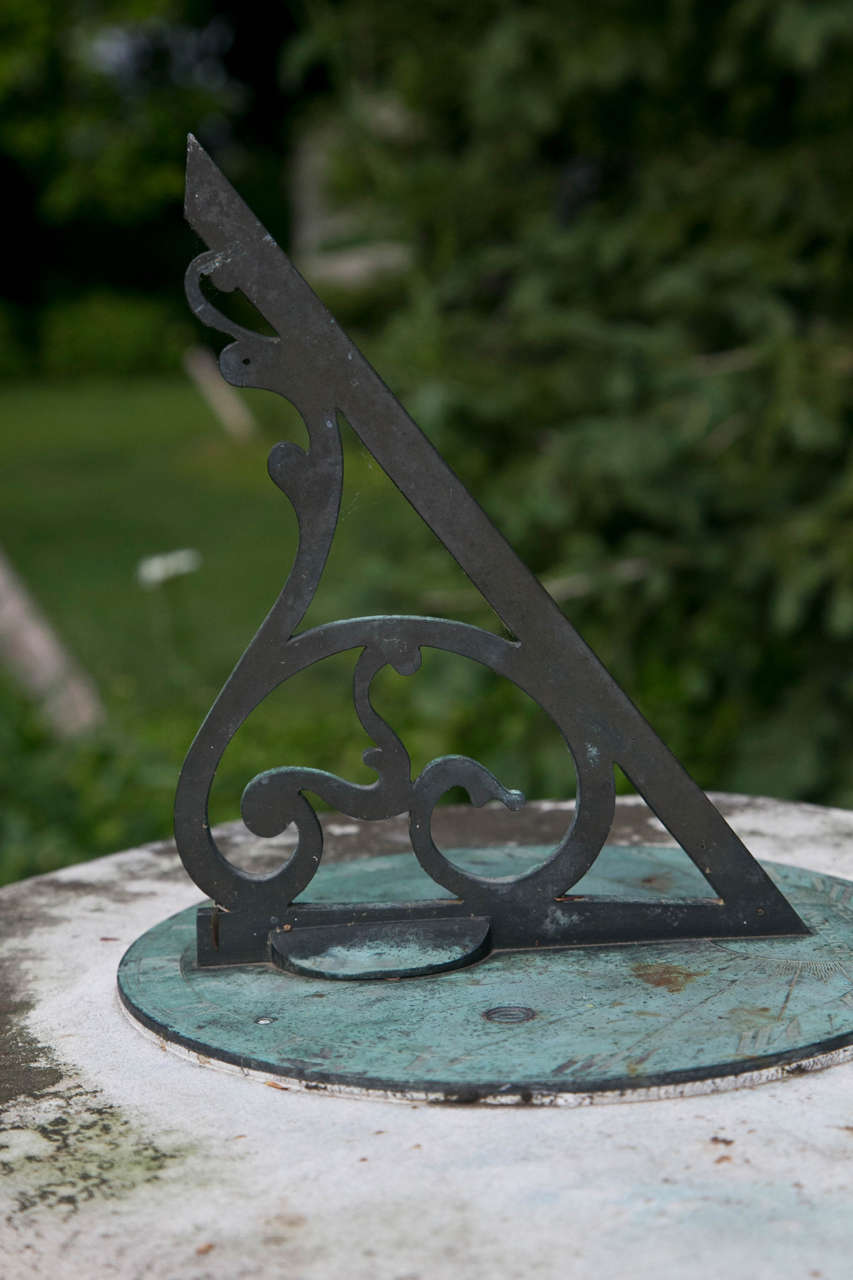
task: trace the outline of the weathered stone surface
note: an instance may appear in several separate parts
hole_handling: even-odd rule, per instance
[[[124,949],[146,928],[199,899],[169,844],[119,854],[0,890],[0,957],[3,979],[3,1108],[0,1138],[0,1273],[5,1277],[306,1277],[533,1277],[730,1277],[847,1280],[853,1236],[853,1064],[734,1093],[570,1110],[447,1108],[322,1096],[206,1067],[167,1052],[125,1018],[115,994],[115,968]],[[724,796],[720,806],[756,855],[853,879],[853,813]],[[326,819],[330,858],[404,848],[405,824]],[[547,841],[564,828],[565,806],[540,806],[479,838]],[[623,842],[662,843],[660,827],[636,802],[622,801],[615,837]],[[466,823],[499,823],[499,816],[447,812],[445,841],[465,844]],[[263,864],[257,843],[229,827],[227,840],[243,862]]]

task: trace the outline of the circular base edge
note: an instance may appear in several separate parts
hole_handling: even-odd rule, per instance
[[[117,985],[118,1004],[125,1018],[147,1039],[162,1050],[201,1067],[243,1077],[279,1091],[330,1095],[336,1097],[400,1103],[449,1106],[457,1105],[563,1107],[569,1108],[685,1098],[747,1089],[820,1071],[853,1061],[853,1041],[830,1048],[805,1049],[803,1056],[779,1055],[780,1060],[767,1065],[734,1069],[712,1068],[701,1076],[617,1087],[554,1090],[538,1085],[506,1089],[492,1084],[475,1088],[435,1087],[392,1088],[381,1082],[354,1083],[303,1078],[275,1072],[272,1068],[243,1064],[205,1051],[206,1046],[167,1036],[131,1005]]]

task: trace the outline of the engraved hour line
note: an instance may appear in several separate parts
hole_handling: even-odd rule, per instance
[[[518,1043],[518,1027],[526,1025],[524,1022],[517,1024],[512,1024],[512,1029],[507,1029],[502,1035],[490,1034],[487,1040],[476,1047],[473,1051],[467,1052],[449,1060],[452,1065],[457,1065],[489,1055],[496,1046],[500,1046],[510,1043]],[[547,1025],[553,1025],[556,1019],[548,1020]],[[493,1023],[489,1025],[497,1027],[505,1024]]]
[[[800,974],[799,968],[792,976],[788,984],[788,988],[783,1002],[778,1015],[779,1022],[784,1015],[790,1000],[791,996],[796,985]]]
[[[687,1005],[681,1012],[669,1020],[669,1028],[683,1018],[689,1016],[706,1004],[722,995],[724,991],[735,985],[743,979],[744,975],[742,969],[726,983],[722,983],[715,991],[697,1003]],[[660,1032],[653,1027],[641,1035],[629,1045],[620,1050],[620,1056],[629,1057],[632,1061],[637,1059],[636,1048],[644,1046],[645,1042],[658,1036]],[[739,962],[732,960],[726,968],[730,968]]]
[[[736,1051],[738,1055],[748,1056],[761,1052],[768,1047],[772,1033],[776,1028],[771,1024],[759,1028],[747,1030],[742,1033],[738,1041]]]
[[[802,1042],[803,1034],[799,1018],[794,1016],[781,1031],[776,1023],[756,1029],[743,1032],[739,1039],[736,1052],[740,1055],[748,1055],[761,1052],[770,1046],[771,1042],[779,1041],[798,1044]]]
[[[853,976],[849,973],[844,965],[840,961],[836,961],[836,972],[840,973],[843,978],[853,987]],[[853,995],[853,991],[847,994]]]
[[[842,882],[832,884],[828,891],[826,885],[826,878],[813,873],[811,881],[811,889],[818,893],[823,899],[827,899],[835,904],[845,906],[849,905],[853,896],[853,885]]]
[[[557,1075],[585,1073],[597,1069],[606,1070],[608,1066],[612,1064],[612,1057],[608,1055],[594,1054],[582,1059],[570,1058],[553,1069],[551,1075]]]
[[[606,1069],[608,1065],[612,1065],[612,1056],[592,1055],[581,1060],[570,1058],[563,1063],[552,1069],[552,1075],[572,1073],[589,1068],[602,1067]],[[634,1062],[644,1062],[654,1051],[653,1046],[643,1055],[636,1052],[638,1048],[644,1047],[644,1043],[660,1034],[653,1028],[638,1037],[627,1046],[620,1046],[619,1059]],[[725,984],[696,1004],[690,1004],[679,1014],[670,1020],[669,1026],[721,995],[725,990],[742,980],[743,974],[739,972]],[[727,968],[738,962],[732,960]]]

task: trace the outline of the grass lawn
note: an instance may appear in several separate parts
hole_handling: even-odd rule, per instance
[[[251,392],[248,402],[259,420],[259,435],[247,444],[227,438],[192,386],[180,378],[12,386],[0,391],[0,544],[65,642],[97,682],[108,710],[109,728],[99,742],[63,748],[48,741],[13,694],[6,693],[5,764],[2,768],[0,879],[169,833],[173,784],[186,748],[208,707],[282,586],[294,554],[296,526],[290,504],[266,476],[266,455],[277,438],[305,441],[304,428],[289,406],[273,395]],[[382,612],[443,612],[434,602],[451,599],[450,614],[492,626],[491,614],[475,600],[465,609],[466,579],[354,437],[346,440],[345,496],[333,555],[306,622]],[[410,682],[385,672],[377,682],[379,707],[405,739],[416,767],[445,750],[467,750],[499,772],[524,748],[507,784],[565,791],[567,764],[554,736],[548,749],[530,720],[537,714],[516,691],[494,690],[478,667],[434,653]],[[270,698],[241,729],[223,763],[211,810],[214,821],[237,815],[240,790],[255,772],[281,764],[314,765],[363,781],[373,780],[359,758],[369,744],[355,719],[349,692],[353,655],[342,655],[305,672]],[[140,558],[183,547],[196,548],[203,558],[200,570],[153,589],[140,586],[135,575]],[[500,741],[494,735],[494,716],[501,718]]]

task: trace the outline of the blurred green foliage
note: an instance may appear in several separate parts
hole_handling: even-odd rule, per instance
[[[42,311],[42,372],[52,378],[70,378],[95,374],[148,374],[177,370],[180,366],[181,356],[193,337],[190,324],[170,302],[148,296],[137,297],[101,291],[49,305]]]
[[[68,863],[140,844],[163,832],[163,824],[152,810],[152,803],[163,806],[174,787],[174,774],[160,753],[140,742],[127,742],[112,729],[100,731],[76,742],[57,741],[49,734],[32,706],[5,681],[0,684],[0,883],[53,870]]]
[[[179,227],[182,137],[192,127],[281,240],[287,235],[283,165],[297,140],[322,126],[330,201],[346,212],[354,246],[392,240],[407,247],[410,265],[382,287],[324,289],[367,353],[521,554],[552,587],[571,619],[702,785],[853,805],[853,474],[850,425],[853,408],[853,8],[833,0],[695,0],[538,3],[428,0],[413,9],[389,0],[316,0],[263,13],[203,0],[7,5],[0,64],[0,171],[19,197],[21,223],[49,229],[41,277],[12,262],[0,375],[172,369],[184,341],[177,283],[195,244]],[[108,479],[93,437],[62,435],[60,452],[79,479],[89,456],[91,517],[41,528],[45,500],[34,481],[14,472],[0,540],[106,691],[123,743],[112,764],[69,764],[72,777],[103,769],[129,825],[109,835],[116,845],[141,838],[131,784],[169,768],[283,578],[292,532],[279,494],[265,491],[261,450],[241,453],[198,423],[174,386],[133,387],[146,412],[114,435]],[[326,615],[414,608],[490,621],[418,524],[382,497],[368,459],[350,451],[350,523],[332,565]],[[438,666],[405,704],[390,682],[384,694],[421,751],[488,752],[506,782],[534,795],[566,790],[564,757],[533,714],[480,674]],[[286,732],[275,738],[275,715],[233,766],[233,780],[278,762],[319,763],[358,776],[358,749],[340,727],[331,686],[320,679],[289,702]],[[135,556],[207,539],[205,571],[176,591],[169,626],[184,626],[178,665],[129,601]],[[47,847],[68,835],[61,858],[105,848],[96,820],[57,807]],[[34,412],[48,452],[64,429],[32,387],[15,390],[17,422]],[[62,764],[13,708],[10,755]],[[148,792],[152,834],[166,829],[165,791]],[[71,564],[64,577],[50,564],[52,538],[64,539]],[[113,568],[102,565],[105,521],[111,522]],[[91,410],[90,390],[56,389]],[[112,390],[117,421],[131,389]],[[191,488],[193,508],[185,521],[174,514]],[[139,467],[134,487],[118,479],[123,466]],[[211,626],[211,600],[221,596],[221,625]],[[82,781],[79,814],[92,814]],[[276,565],[257,570],[257,548]],[[234,540],[219,562],[212,547]]]
[[[313,6],[314,24],[284,58],[293,75],[317,58],[332,70],[343,111],[335,175],[340,200],[375,207],[382,230],[411,244],[415,259],[406,297],[377,335],[376,354],[421,423],[463,474],[531,566],[558,584],[591,586],[566,604],[571,618],[703,784],[853,804],[853,579],[851,417],[853,406],[853,168],[853,11],[848,4],[763,0],[649,6],[617,0],[592,12],[578,4],[432,4],[405,14],[390,0]],[[399,103],[397,130],[369,127],[379,93]]]

